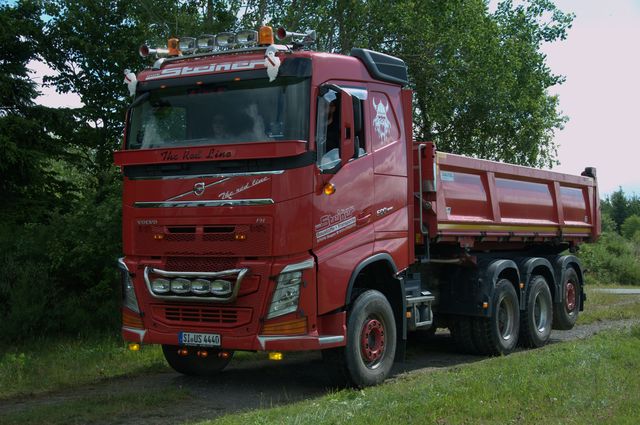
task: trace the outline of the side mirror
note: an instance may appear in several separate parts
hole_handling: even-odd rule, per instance
[[[340,153],[341,165],[346,164],[354,155],[354,137],[355,133],[354,124],[354,111],[352,97],[350,94],[343,90],[340,91],[341,99],[341,124],[340,147]]]

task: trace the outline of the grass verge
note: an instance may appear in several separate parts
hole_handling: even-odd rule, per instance
[[[13,347],[0,352],[0,399],[23,394],[35,394],[62,388],[95,382],[107,378],[153,371],[168,370],[159,346],[149,346],[139,352],[130,352],[123,341],[117,337],[102,336],[89,340],[79,340],[35,341],[23,346]]]
[[[640,318],[640,295],[628,295],[612,294],[596,291],[591,287],[586,287],[587,299],[585,306],[585,310],[581,312],[578,321],[578,325],[589,324],[605,320],[618,320]]]
[[[0,423],[5,425],[24,424],[36,424],[59,425],[96,423],[108,418],[118,423],[129,423],[137,417],[140,411],[156,411],[158,416],[161,417],[161,410],[167,406],[174,407],[189,396],[186,391],[177,389],[167,390],[160,391],[138,392],[124,392],[109,396],[87,397],[33,406],[27,410],[12,412],[6,414],[0,413]]]
[[[589,339],[552,345],[538,350],[520,352],[510,356],[490,359],[470,365],[432,373],[416,373],[381,386],[360,390],[344,390],[316,399],[277,408],[227,416],[215,421],[199,422],[203,424],[380,424],[389,423],[418,424],[428,423],[439,424],[599,424],[603,423],[636,424],[640,413],[640,374],[633,372],[640,368],[640,326],[631,330],[602,334]]]

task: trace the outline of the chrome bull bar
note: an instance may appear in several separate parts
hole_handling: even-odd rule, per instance
[[[250,269],[246,268],[232,269],[218,272],[202,272],[168,271],[149,267],[145,267],[144,274],[144,279],[149,293],[153,298],[161,300],[174,301],[206,302],[219,303],[231,303],[236,299],[243,279]],[[232,283],[232,290],[229,296],[222,297],[211,294],[203,295],[185,295],[179,294],[163,295],[154,293],[151,284],[150,274],[153,274],[168,278],[197,278],[210,279],[230,277],[235,276],[235,283]]]

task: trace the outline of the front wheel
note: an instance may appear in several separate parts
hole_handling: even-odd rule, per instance
[[[394,362],[396,346],[396,325],[392,309],[388,301],[381,292],[373,290],[367,290],[358,297],[353,304],[348,318],[347,343],[344,352],[348,376],[352,384],[358,387],[363,387],[376,385],[384,381],[389,374]]]
[[[181,347],[169,345],[163,345],[162,348],[164,356],[168,364],[176,371],[182,374],[193,376],[213,376],[224,369],[231,360],[233,355],[232,351],[228,356],[223,357],[219,356],[220,350],[207,350],[207,357],[198,357],[192,347],[186,356],[182,356],[178,353]]]

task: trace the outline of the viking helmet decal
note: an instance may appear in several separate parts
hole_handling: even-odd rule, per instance
[[[387,114],[389,110],[389,104],[384,105],[382,99],[377,104],[375,98],[372,99],[373,104],[376,114],[373,123],[374,129],[381,141],[387,142],[391,135],[391,124],[388,118]]]

